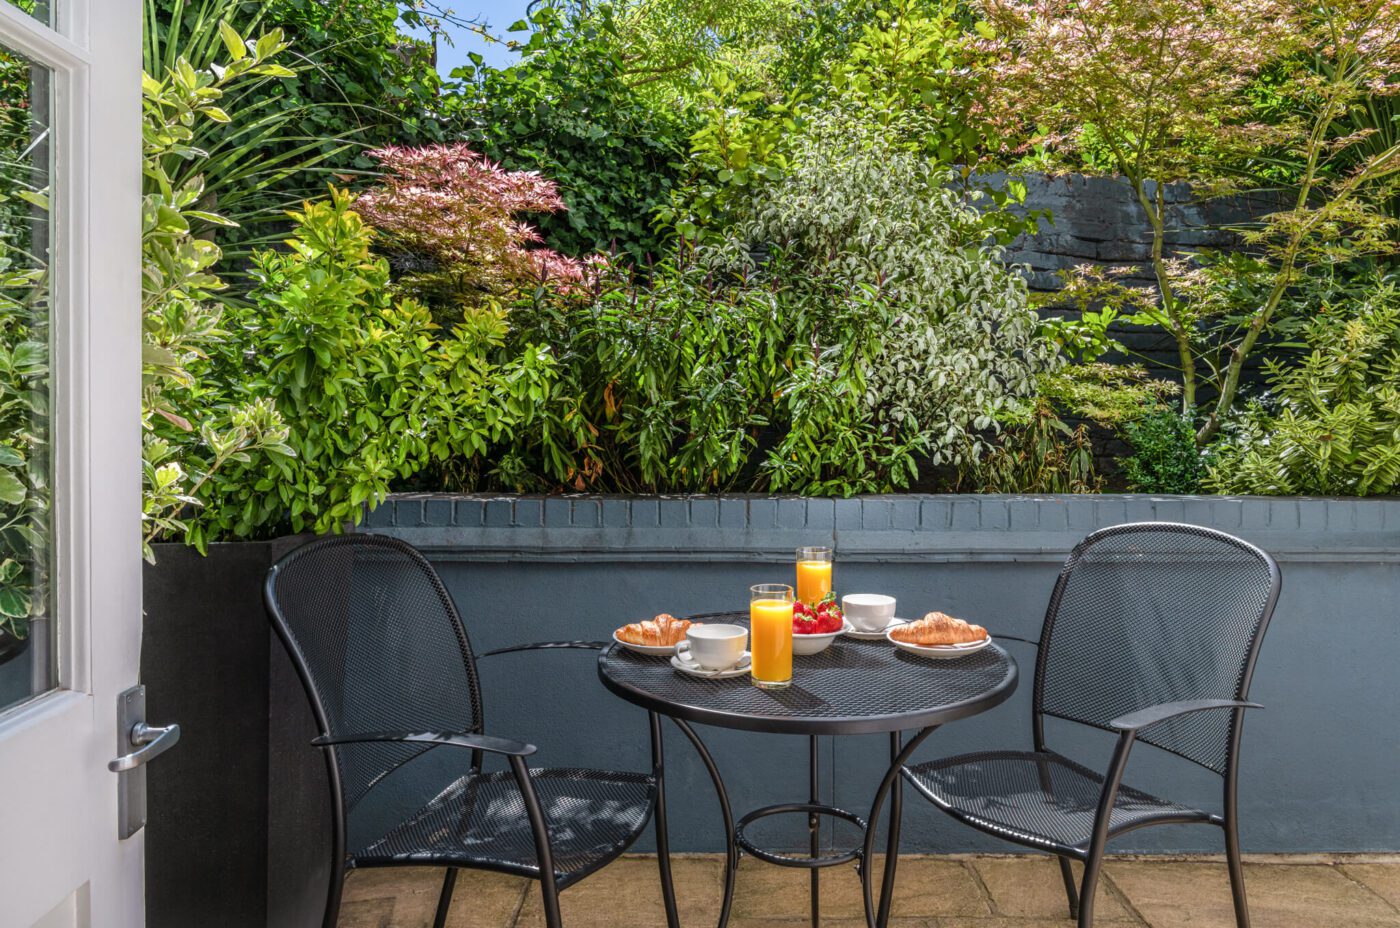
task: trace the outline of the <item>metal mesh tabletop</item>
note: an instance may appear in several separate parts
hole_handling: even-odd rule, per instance
[[[743,730],[814,735],[832,735],[895,731],[938,725],[984,711],[1006,700],[1017,686],[1017,664],[995,644],[957,660],[931,660],[902,652],[886,641],[861,641],[842,636],[821,654],[794,657],[793,685],[783,690],[763,690],[751,685],[747,676],[725,680],[702,679],[679,672],[670,665],[669,658],[641,656],[613,643],[599,657],[599,675],[604,685],[621,697],[650,710],[694,722]],[[706,621],[748,625],[747,613],[725,613],[691,617]]]

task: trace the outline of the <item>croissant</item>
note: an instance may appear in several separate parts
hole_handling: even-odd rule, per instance
[[[965,643],[985,640],[988,636],[986,629],[940,612],[930,612],[923,619],[891,629],[890,637],[902,642],[925,646],[939,646]]]
[[[685,636],[687,629],[694,624],[688,620],[679,620],[669,614],[662,613],[651,620],[629,624],[617,630],[616,635],[622,641],[632,644],[651,646],[671,646],[680,642]]]

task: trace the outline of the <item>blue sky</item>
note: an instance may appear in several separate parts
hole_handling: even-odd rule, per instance
[[[462,20],[473,20],[487,24],[494,35],[505,35],[507,27],[524,16],[529,0],[436,0],[440,6]],[[513,62],[518,56],[506,50],[504,44],[488,43],[469,30],[445,25],[454,43],[451,47],[439,41],[438,56],[439,71],[445,76],[454,68],[466,62],[468,53],[474,51],[482,54],[488,63],[497,67],[503,67]]]

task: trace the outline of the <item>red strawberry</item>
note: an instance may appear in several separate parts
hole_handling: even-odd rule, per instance
[[[801,634],[805,635],[818,633],[818,622],[814,617],[802,616],[797,615],[795,610],[793,622],[793,630],[794,634]]]

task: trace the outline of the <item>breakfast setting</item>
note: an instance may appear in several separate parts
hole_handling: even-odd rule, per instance
[[[677,673],[713,680],[746,680],[761,690],[787,689],[802,670],[800,659],[822,654],[843,641],[880,643],[908,655],[933,660],[955,660],[976,653],[992,643],[986,628],[940,611],[930,611],[914,621],[896,616],[896,598],[881,593],[849,593],[838,598],[833,590],[833,550],[828,547],[803,547],[796,550],[794,584],[768,583],[751,586],[747,626],[736,621],[724,622],[681,618],[665,613],[617,628],[612,639],[619,647],[643,656],[667,658]]]

